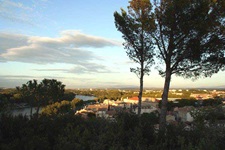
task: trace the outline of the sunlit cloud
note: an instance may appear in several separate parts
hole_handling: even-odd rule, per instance
[[[14,61],[34,63],[55,63],[59,62],[75,64],[80,61],[90,60],[98,58],[92,52],[88,50],[82,49],[86,47],[97,48],[102,48],[108,46],[118,46],[116,42],[109,39],[94,36],[86,35],[80,32],[76,31],[66,32],[62,32],[61,36],[57,38],[43,37],[32,36],[28,36],[16,34],[4,33],[0,33],[0,59],[4,58],[5,60],[10,61]]]
[[[97,60],[102,60],[102,58],[96,55],[93,50],[91,52],[90,48],[98,50],[97,49],[106,47],[119,46],[119,42],[113,40],[95,36],[84,34],[79,31],[71,30],[62,31],[59,37],[54,38],[50,37],[30,36],[23,35],[19,34],[5,33],[0,33],[0,62],[7,62],[11,61],[18,62],[30,63],[39,64],[48,64],[61,63],[72,64],[76,66],[74,68],[67,71],[69,73],[75,73],[79,72],[79,74],[84,73],[101,73],[110,72],[103,64],[92,63]]]
[[[60,41],[63,41],[63,43],[70,43],[75,44],[72,46],[79,47],[90,47],[101,48],[107,46],[121,46],[121,43],[117,41],[100,37],[89,35],[88,35],[76,30],[66,30],[61,32],[62,38],[61,36]]]

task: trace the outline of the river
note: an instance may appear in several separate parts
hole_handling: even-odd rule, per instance
[[[85,101],[91,100],[95,100],[97,98],[94,96],[89,96],[81,95],[77,95],[74,97],[82,100]]]
[[[14,116],[20,115],[20,114],[24,116],[27,115],[25,116],[30,116],[30,112],[31,108],[29,107],[25,107],[27,108],[18,108],[11,111],[11,114]],[[33,108],[32,109],[32,114],[35,114],[37,110],[36,111],[36,107],[35,107]],[[39,111],[39,113],[41,113],[41,109],[43,108],[40,108]]]

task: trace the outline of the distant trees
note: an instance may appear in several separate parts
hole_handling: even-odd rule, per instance
[[[137,68],[131,68],[131,72],[133,72],[138,76],[140,80],[140,84],[138,110],[138,115],[142,114],[141,113],[141,106],[143,87],[143,79],[145,74],[148,74],[153,63],[153,45],[152,40],[150,37],[150,33],[154,30],[153,17],[151,14],[152,8],[152,6],[149,0],[132,0],[129,2],[131,6],[128,6],[128,12],[124,11],[126,10],[121,9],[121,14],[117,12],[114,13],[115,23],[116,27],[123,35],[123,37],[125,41],[123,44],[127,54],[130,59],[139,65]]]
[[[116,100],[120,99],[119,100],[123,97],[125,93],[117,89],[107,89],[109,90],[101,89],[96,89],[92,90],[74,90],[72,91],[78,95],[80,95],[95,96],[96,98],[96,100],[100,101],[98,102],[103,102],[105,98],[106,99]]]
[[[16,88],[22,97],[27,102],[28,102],[31,108],[31,116],[32,114],[32,108],[35,106],[37,106],[37,112],[36,110],[37,115],[38,115],[40,107],[41,106],[55,102],[60,101],[63,96],[64,92],[65,84],[64,86],[61,82],[54,79],[44,79],[39,83],[38,84],[37,80],[31,80],[24,84],[20,87],[16,87]]]

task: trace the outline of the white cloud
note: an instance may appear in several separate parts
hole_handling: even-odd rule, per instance
[[[43,72],[59,72],[80,74],[84,74],[101,73],[114,73],[112,72],[108,69],[107,68],[106,66],[99,64],[86,62],[82,62],[78,65],[75,65],[74,67],[67,69],[50,69],[52,68],[48,69],[34,69],[32,70]]]
[[[17,2],[13,2],[9,0],[3,0],[2,3],[3,1],[3,5],[5,5],[7,7],[19,8],[25,10],[31,10],[33,9],[29,7],[22,4],[23,3]]]
[[[82,64],[79,66],[77,66],[73,68],[68,70],[69,73],[83,74],[90,73],[111,73],[111,71],[106,68],[106,66],[100,64],[90,63],[85,63],[87,64]]]
[[[85,50],[85,48],[89,48],[96,49],[105,47],[110,46],[119,46],[119,42],[113,41],[113,40],[95,36],[87,35],[78,31],[73,30],[69,30],[61,32],[60,36],[55,38],[49,37],[29,36],[17,34],[7,33],[0,33],[0,61],[4,62],[10,61],[23,62],[28,63],[43,64],[64,63],[77,65],[72,69],[67,72],[77,72],[78,70],[82,73],[93,72],[101,73],[105,72],[109,72],[104,65],[100,64],[93,63],[93,61],[102,59],[100,57],[96,56],[94,52],[90,50]]]
[[[93,47],[100,48],[106,46],[121,46],[121,43],[117,41],[107,39],[100,37],[93,36],[81,33],[80,31],[74,30],[66,30],[61,32],[62,37],[63,38],[59,39],[66,43],[71,43],[76,44],[73,46],[82,47]]]
[[[8,49],[13,48],[24,46],[28,44],[28,36],[18,34],[4,33],[0,33],[0,54],[5,53]]]
[[[33,8],[25,5],[22,3],[18,2],[14,2],[10,0],[1,0],[0,3],[0,17],[4,18],[4,19],[16,22],[23,22],[31,24],[33,24],[32,21],[32,16],[30,15],[33,10]]]

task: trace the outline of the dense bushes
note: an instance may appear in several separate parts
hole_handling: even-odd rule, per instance
[[[158,118],[153,114],[145,114],[140,117],[132,114],[120,114],[117,116],[115,121],[108,121],[103,119],[97,118],[84,119],[70,114],[58,115],[50,117],[41,116],[37,119],[35,118],[29,119],[23,116],[13,117],[9,115],[2,115],[0,122],[0,149],[5,150],[63,150],[61,149],[72,150],[76,149],[83,150],[141,150],[152,149],[150,150],[159,149],[202,149],[225,149],[224,141],[225,139],[224,128],[211,128],[207,127],[199,129],[194,127],[192,130],[186,130],[182,124],[174,126],[174,125],[167,126],[166,133],[160,135],[155,129],[155,124],[157,124]]]

